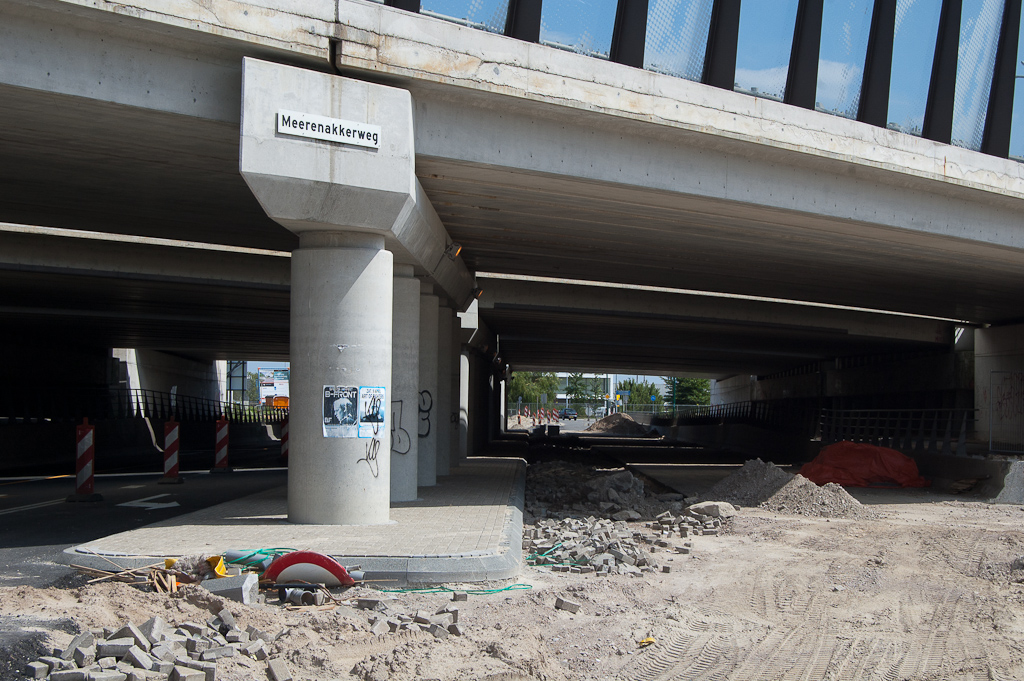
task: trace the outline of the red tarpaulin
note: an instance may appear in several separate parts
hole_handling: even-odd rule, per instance
[[[843,441],[828,446],[821,450],[816,458],[802,467],[800,474],[819,485],[831,482],[846,486],[865,487],[878,483],[894,484],[903,487],[929,487],[931,482],[920,476],[914,460],[895,450],[868,444]]]

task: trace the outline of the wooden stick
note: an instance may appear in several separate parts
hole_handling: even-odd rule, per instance
[[[126,569],[118,573],[114,573],[92,579],[88,583],[93,583],[109,579],[116,579],[124,577],[135,577],[134,573],[143,570],[151,570],[160,566],[164,563],[156,563],[150,565],[141,567]]]

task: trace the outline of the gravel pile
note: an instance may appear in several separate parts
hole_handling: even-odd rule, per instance
[[[821,487],[801,475],[797,475],[761,505],[763,508],[777,512],[799,515],[829,518],[849,518],[862,517],[868,512],[859,501],[853,497],[841,486],[834,483],[828,483]]]
[[[702,500],[727,502],[735,506],[758,506],[767,501],[777,492],[794,478],[794,476],[771,463],[767,463],[759,459],[747,460],[742,467],[720,481],[699,497]]]
[[[833,518],[863,517],[868,511],[839,485],[829,483],[821,487],[800,475],[793,475],[770,463],[756,459],[749,460],[735,472],[717,483],[699,498],[703,499],[728,502],[736,506],[758,506],[777,512],[798,515]]]

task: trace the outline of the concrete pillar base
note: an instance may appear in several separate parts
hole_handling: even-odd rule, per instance
[[[390,502],[390,424],[393,263],[392,254],[384,249],[383,236],[346,232],[306,232],[300,235],[300,246],[292,256],[290,443],[288,490],[289,521],[298,523],[367,525],[388,523]]]

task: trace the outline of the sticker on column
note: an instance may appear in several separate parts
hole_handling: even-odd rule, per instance
[[[385,422],[386,388],[380,387],[359,386],[359,417],[358,438],[371,438],[380,436],[385,430]]]
[[[352,386],[323,386],[324,405],[323,418],[323,436],[331,438],[358,438],[358,424],[357,420],[358,410],[359,388]]]

